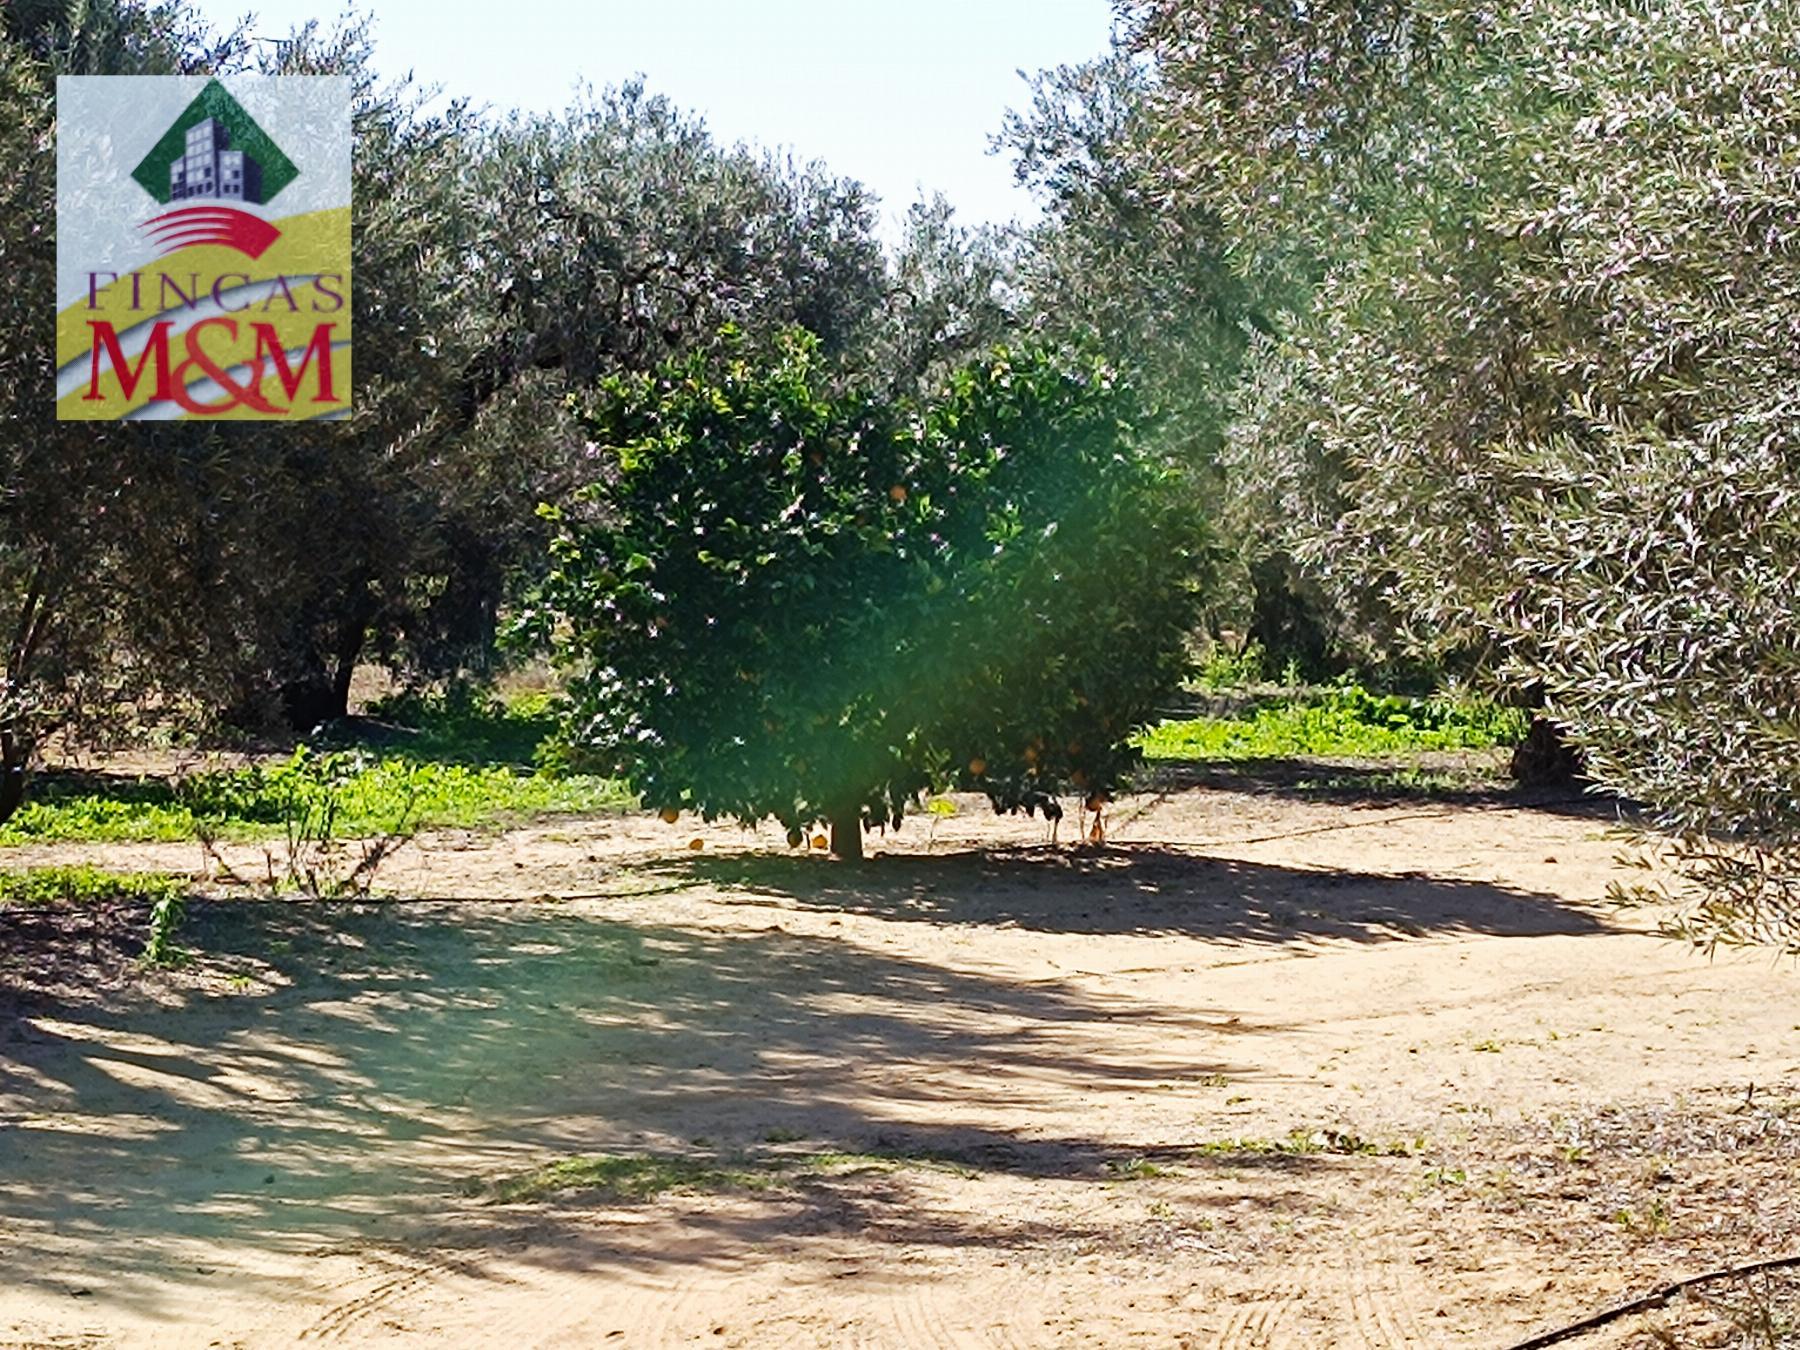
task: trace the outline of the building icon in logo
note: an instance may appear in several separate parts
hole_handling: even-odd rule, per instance
[[[265,205],[273,201],[301,172],[278,145],[217,80],[210,80],[132,171],[131,177],[155,200],[163,205],[198,198],[223,199],[246,205]]]
[[[230,136],[223,122],[215,117],[206,117],[186,129],[184,153],[169,165],[169,198],[176,201],[207,197],[257,204],[262,203],[262,165],[244,150],[228,148]]]
[[[134,169],[131,176],[154,200],[176,208],[153,217],[141,226],[166,253],[201,244],[215,244],[236,250],[255,260],[281,235],[280,227],[242,207],[270,204],[301,172],[270,137],[217,80],[210,80]]]

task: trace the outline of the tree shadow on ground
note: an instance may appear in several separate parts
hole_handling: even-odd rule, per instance
[[[149,901],[107,901],[68,906],[0,906],[0,1037],[8,1021],[32,1006],[54,1008],[62,998],[82,1001],[104,991],[120,991],[129,983],[148,936],[151,908]]]
[[[1631,818],[1641,809],[1611,794],[1589,791],[1580,783],[1548,787],[1524,787],[1509,779],[1503,761],[1479,752],[1438,752],[1366,757],[1278,757],[1226,760],[1147,759],[1139,769],[1132,785],[1135,791],[1172,794],[1195,789],[1211,789],[1299,800],[1373,806],[1434,804],[1501,807],[1593,819]]]
[[[168,806],[178,801],[173,774],[148,774],[129,770],[86,767],[60,766],[38,770],[31,777],[26,803],[55,804],[83,798],[94,798],[126,805],[149,806]]]
[[[693,1152],[727,1155],[798,1135],[823,1147],[962,1159],[971,1167],[1019,1175],[1107,1179],[1106,1161],[1143,1148],[1093,1132],[1006,1127],[1021,1101],[1061,1103],[1060,1120],[1081,1119],[1084,1098],[1214,1073],[1254,1079],[1253,1053],[1233,1049],[1258,1029],[1214,1009],[1162,1008],[1056,981],[1010,982],[817,936],[621,924],[547,905],[421,904],[307,905],[197,901],[185,938],[251,987],[193,992],[181,1007],[0,996],[0,1207],[16,1243],[13,1279],[42,1287],[94,1284],[102,1296],[160,1314],[168,1272],[241,1247],[290,1256],[444,1225],[465,1182],[511,1173],[572,1152]],[[942,1224],[939,1242],[979,1241]]]
[[[811,1147],[952,1160],[988,1174],[1110,1184],[1109,1164],[1134,1157],[1185,1156],[1207,1140],[1120,1138],[1105,1128],[1109,1095],[1147,1092],[1220,1075],[1235,1083],[1264,1083],[1255,1037],[1273,1029],[1221,1007],[1159,1004],[1081,979],[1011,979],[822,935],[786,932],[767,910],[732,928],[623,923],[560,905],[434,902],[333,905],[197,901],[183,935],[221,974],[177,1003],[0,995],[0,1213],[14,1237],[14,1281],[43,1289],[95,1286],[98,1301],[167,1317],[173,1272],[249,1250],[288,1261],[286,1281],[308,1252],[453,1244],[474,1232],[463,1187],[578,1152],[732,1157],[796,1138]],[[780,897],[798,906],[942,925],[1009,925],[1049,933],[1174,935],[1277,944],[1330,937],[1372,942],[1423,933],[1574,934],[1601,931],[1599,921],[1545,897],[1460,881],[1310,872],[1144,848],[893,856],[854,869],[802,858],[751,856],[657,865],[677,879]],[[681,1230],[697,1256],[780,1232],[882,1226],[946,1248],[1050,1240],[1051,1231],[941,1213],[928,1224],[883,1190],[819,1180],[757,1206],[704,1210]],[[639,1269],[672,1257],[590,1236],[552,1258]],[[1296,1174],[1349,1162],[1335,1157],[1195,1158],[1193,1168],[1255,1167]]]
[[[648,864],[645,871],[817,909],[944,925],[1007,926],[1044,932],[1189,937],[1247,943],[1288,943],[1330,939],[1372,942],[1442,933],[1475,933],[1524,937],[1599,933],[1607,927],[1599,917],[1551,895],[1420,873],[1393,875],[1295,868],[1213,857],[1162,844],[1073,849],[1048,846],[881,857],[861,865],[843,865],[812,855],[755,854],[676,859]]]

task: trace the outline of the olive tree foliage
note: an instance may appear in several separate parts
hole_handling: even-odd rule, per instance
[[[1046,214],[1029,238],[1019,266],[1028,322],[1049,334],[1094,338],[1136,374],[1144,397],[1171,414],[1169,432],[1203,446],[1215,443],[1223,428],[1223,393],[1232,384],[1250,333],[1265,325],[1266,296],[1229,266],[1216,215],[1207,203],[1178,191],[1163,175],[1155,151],[1155,69],[1122,49],[1088,64],[1054,68],[1033,78],[1029,107],[1009,113],[996,147],[1013,155],[1017,180],[1031,190]]]
[[[1284,380],[1270,360],[1344,261],[1362,256],[1371,231],[1382,229],[1396,184],[1408,181],[1404,158],[1416,148],[1416,105],[1442,58],[1443,33],[1415,22],[1414,6],[1390,0],[1349,0],[1317,6],[1284,0],[1232,0],[1212,6],[1173,0],[1135,0],[1120,7],[1122,43],[1149,71],[1143,98],[1143,171],[1181,211],[1206,222],[1221,268],[1257,296],[1254,330],[1232,366],[1211,422],[1220,432],[1220,516],[1262,601],[1254,629],[1270,648],[1287,647],[1314,668],[1347,664],[1405,678],[1465,655],[1455,640],[1423,642],[1390,577],[1372,557],[1353,580],[1326,566],[1337,554],[1312,548],[1320,522],[1335,523],[1346,507],[1335,463],[1308,440],[1280,434],[1294,456],[1270,464],[1245,453],[1244,425],[1258,417],[1262,389]]]
[[[340,708],[350,669],[371,633],[418,632],[432,594],[457,574],[452,548],[464,503],[492,501],[484,467],[511,474],[509,450],[469,437],[443,411],[487,326],[467,275],[474,223],[462,170],[473,129],[461,108],[427,117],[412,91],[375,84],[362,28],[303,29],[272,52],[253,52],[240,33],[214,38],[175,7],[88,2],[34,11],[50,28],[7,27],[4,49],[7,218],[0,224],[0,249],[19,284],[6,290],[0,336],[0,451],[5,457],[0,573],[10,641],[5,674],[6,809],[16,807],[28,760],[48,736],[112,739],[132,731],[135,709],[200,725],[220,708],[251,716],[272,705],[303,727]],[[56,73],[233,73],[348,73],[353,84],[357,386],[350,420],[274,427],[187,422],[59,423],[54,420],[52,273],[54,265],[53,80]],[[536,485],[507,504],[528,516]]]
[[[199,74],[239,65],[247,58],[249,41],[244,24],[218,32],[183,0],[11,0],[0,17],[0,32],[17,53],[53,75]]]
[[[1161,415],[1162,434],[1194,464],[1210,466],[1205,508],[1221,539],[1223,564],[1206,600],[1205,627],[1250,638],[1318,673],[1339,660],[1332,609],[1254,514],[1235,510],[1218,464],[1235,390],[1251,346],[1291,308],[1296,281],[1277,272],[1238,268],[1219,208],[1169,154],[1164,81],[1156,58],[1121,44],[1096,61],[1044,71],[1033,80],[1028,106],[1009,114],[995,148],[1012,155],[1018,180],[1032,191],[1045,214],[1023,243],[1017,268],[1022,322],[1038,333],[1092,339],[1130,371],[1147,404]]]
[[[927,397],[897,396],[877,386],[842,386],[812,336],[795,331],[769,353],[735,342],[605,386],[588,416],[610,470],[554,509],[557,565],[527,625],[574,669],[574,748],[629,776],[650,807],[753,822],[774,817],[797,846],[816,823],[829,822],[834,853],[860,857],[864,828],[898,825],[926,791],[954,786],[987,793],[999,808],[1059,811],[1051,794],[1072,787],[1096,808],[1136,755],[1127,741],[1180,676],[1206,546],[1175,466],[1139,441],[1131,393],[1105,365],[1040,349],[997,350],[957,371]]]
[[[6,456],[0,568],[11,638],[6,670],[6,808],[16,806],[30,754],[53,732],[95,740],[128,734],[135,710],[199,722],[215,709],[282,699],[294,710],[344,682],[372,615],[368,596],[401,595],[440,550],[441,503],[475,475],[444,463],[445,438],[433,415],[458,364],[443,348],[482,332],[466,298],[456,200],[461,112],[423,118],[407,91],[376,88],[361,28],[303,29],[274,53],[253,51],[241,31],[217,37],[175,4],[71,3],[10,8],[5,36],[7,213],[0,240],[12,276],[0,338],[7,375],[0,396],[0,453]],[[56,423],[53,406],[53,158],[48,152],[57,73],[231,73],[350,73],[354,92],[358,340],[356,414],[349,422],[270,427],[176,423]]]
[[[476,122],[460,103],[429,112],[426,91],[376,79],[365,24],[356,23],[332,31],[308,24],[278,46],[265,67],[273,74],[341,74],[351,81],[354,219],[351,290],[355,329],[355,382],[347,418],[248,431],[235,442],[238,456],[256,463],[264,489],[240,507],[227,530],[241,541],[228,566],[238,600],[201,633],[236,677],[226,708],[233,719],[257,724],[281,720],[300,732],[345,712],[351,672],[370,648],[389,655],[400,645],[455,641],[463,615],[444,614],[435,603],[477,559],[458,551],[471,515],[493,502],[524,512],[528,488],[505,494],[514,448],[475,436],[455,407],[458,388],[495,327],[468,264],[481,226],[469,181]]]
[[[1018,327],[1021,298],[1017,284],[1018,244],[1011,228],[959,225],[950,202],[940,194],[910,206],[889,269],[886,304],[879,331],[864,363],[870,376],[885,380],[896,392],[922,392],[976,355],[1008,340]]]
[[[488,217],[477,265],[489,288],[507,341],[489,356],[496,369],[556,369],[581,384],[625,370],[646,371],[733,325],[751,333],[795,323],[818,335],[828,356],[840,359],[864,345],[883,298],[883,260],[874,233],[874,203],[860,184],[773,155],[717,142],[701,120],[634,82],[586,94],[561,115],[511,117],[485,134],[475,183]]]
[[[1800,217],[1800,74],[1791,63],[1800,17],[1786,7],[1718,0],[1611,6],[1538,0],[1498,10],[1460,4],[1146,6],[1141,35],[1168,52],[1179,152],[1191,153],[1242,244],[1245,265],[1317,274],[1305,308],[1257,356],[1226,461],[1329,585],[1383,592],[1420,642],[1463,651],[1516,687],[1541,689],[1550,713],[1585,751],[1594,780],[1652,805],[1687,879],[1688,932],[1703,940],[1758,938],[1795,946],[1800,899],[1800,635],[1795,384],[1800,282],[1793,222]],[[1253,83],[1241,77],[1243,61],[1275,61],[1286,77]]]
[[[32,398],[48,399],[52,385],[50,334],[41,316],[28,311],[44,308],[42,295],[53,290],[52,212],[53,145],[45,69],[9,31],[0,43],[0,213],[0,264],[18,283],[0,290],[0,561],[0,602],[4,602],[4,668],[0,670],[0,820],[15,811],[23,795],[25,766],[53,714],[42,686],[44,667],[64,665],[52,616],[70,568],[55,548],[55,539],[28,529],[48,495],[37,490],[44,480],[31,472],[47,459],[36,437],[43,418],[26,404]]]
[[[331,29],[308,24],[257,56],[256,67],[270,74],[337,74],[350,80],[355,212],[350,282],[356,345],[350,416],[303,423],[198,427],[191,421],[169,424],[168,439],[215,446],[220,471],[193,485],[191,512],[202,520],[189,545],[185,592],[212,597],[185,636],[216,674],[195,697],[240,725],[290,724],[302,730],[342,711],[350,673],[370,634],[417,619],[411,588],[443,570],[442,522],[465,477],[452,463],[463,451],[441,409],[483,326],[463,264],[472,223],[459,177],[472,120],[461,107],[427,114],[419,90],[376,80],[364,24]]]
[[[1521,584],[1506,597],[1505,619],[1528,672],[1547,683],[1552,709],[1586,748],[1595,777],[1655,807],[1692,903],[1682,930],[1699,941],[1770,941],[1800,952],[1800,367],[1800,25],[1792,7],[1686,0],[1637,14],[1552,14],[1530,89],[1562,104],[1561,116],[1509,129],[1510,152],[1545,185],[1500,217],[1524,254],[1507,288],[1535,311],[1562,318],[1531,362],[1549,386],[1569,391],[1566,416],[1531,462],[1538,481],[1514,515]]]
[[[1411,652],[1465,671],[1493,673],[1499,650],[1493,608],[1505,583],[1495,504],[1506,470],[1486,451],[1518,425],[1496,411],[1492,390],[1518,370],[1511,354],[1525,334],[1487,286],[1505,243],[1481,225],[1484,206],[1516,194],[1515,167],[1498,159],[1486,110],[1512,92],[1511,44],[1479,12],[1449,4],[1343,1],[1322,6],[1276,3],[1146,6],[1138,35],[1162,53],[1161,153],[1217,212],[1237,270],[1279,280],[1285,301],[1279,323],[1260,338],[1233,401],[1233,420],[1222,457],[1236,519],[1259,523],[1270,544],[1290,553],[1331,597],[1347,643],[1367,662],[1390,663]],[[1454,308],[1467,327],[1443,334],[1443,317]]]

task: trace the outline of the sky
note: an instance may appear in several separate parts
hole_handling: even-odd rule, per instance
[[[882,198],[883,236],[891,240],[910,202],[942,191],[965,224],[1033,218],[1031,198],[1014,183],[1010,161],[987,151],[1008,107],[1023,107],[1029,92],[1019,73],[1090,59],[1105,49],[1111,27],[1110,0],[500,0],[370,0],[379,69],[389,76],[411,70],[419,80],[496,108],[550,111],[566,105],[583,80],[602,87],[642,74],[650,88],[703,117],[717,138],[791,151],[868,184]],[[253,10],[258,34],[279,38],[298,22],[334,12],[332,0],[200,0],[200,9],[221,26]]]

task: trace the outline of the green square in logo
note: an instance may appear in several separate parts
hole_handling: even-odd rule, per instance
[[[299,170],[216,79],[208,83],[132,172],[132,178],[160,203],[167,204],[173,199],[171,168],[187,154],[189,130],[210,119],[222,128],[230,148],[240,152],[260,169],[260,192],[251,200],[268,202],[299,175]]]

